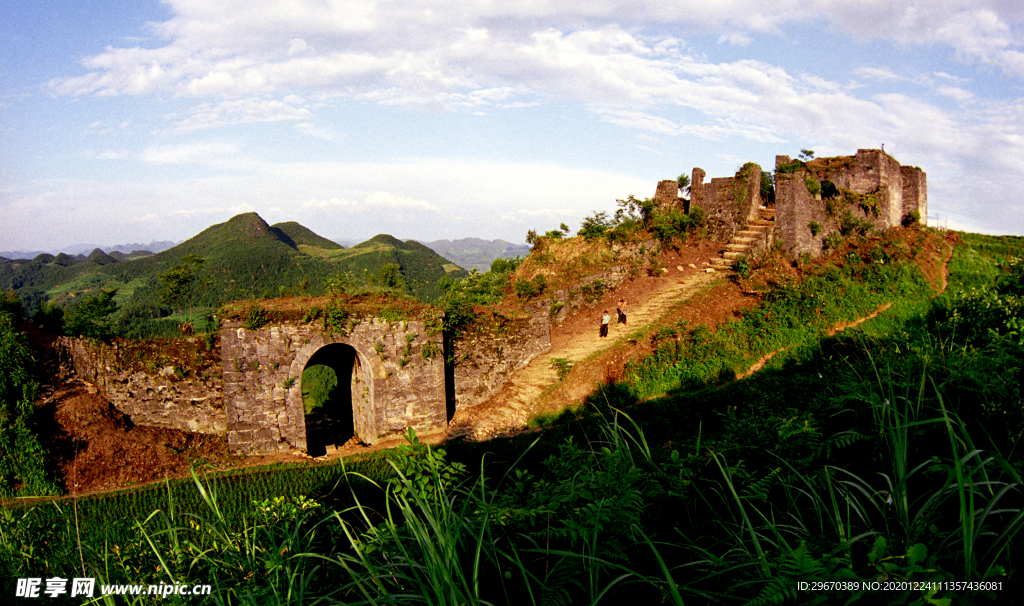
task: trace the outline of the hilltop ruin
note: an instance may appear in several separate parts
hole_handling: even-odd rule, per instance
[[[745,256],[756,255],[772,246],[781,247],[792,259],[804,254],[818,255],[843,236],[912,223],[927,224],[927,188],[925,172],[918,167],[904,166],[881,149],[859,149],[855,155],[801,161],[782,155],[776,156],[774,214],[767,210],[761,196],[761,166],[747,162],[733,177],[715,178],[705,184],[706,172],[700,168],[693,168],[690,190],[689,202],[678,197],[678,184],[674,181],[663,181],[658,184],[654,199],[659,203],[700,208],[705,214],[710,235],[721,240],[729,240],[722,266],[730,265],[733,260]],[[771,222],[771,229],[752,230],[760,223]]]

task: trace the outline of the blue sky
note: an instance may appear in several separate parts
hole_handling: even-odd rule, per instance
[[[710,177],[730,175],[746,160],[772,169],[775,155],[814,149],[818,156],[845,155],[882,145],[903,164],[919,165],[928,173],[930,224],[986,233],[1024,234],[1024,178],[1024,5],[1017,0],[782,0],[772,3],[751,0],[634,2],[537,0],[510,2],[287,0],[171,0],[147,2],[7,0],[0,9],[0,250],[53,249],[79,243],[112,244],[184,239],[239,212],[256,211],[271,223],[293,219],[328,237],[361,240],[382,232],[422,240],[475,236],[522,242],[527,231],[573,226],[593,210],[612,210],[617,198],[653,196],[656,182],[701,166]]]

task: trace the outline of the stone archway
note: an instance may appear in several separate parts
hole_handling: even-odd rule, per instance
[[[355,436],[353,400],[352,396],[354,384],[358,379],[358,357],[354,348],[347,344],[334,343],[325,346],[315,352],[306,363],[300,378],[300,387],[303,398],[307,453],[313,456],[325,455],[327,446],[339,446]]]
[[[370,317],[352,323],[342,332],[326,332],[319,323],[278,323],[251,330],[235,325],[226,325],[221,331],[221,353],[224,377],[224,403],[229,447],[234,452],[275,452],[290,450],[308,452],[306,419],[301,387],[303,371],[311,361],[330,358],[343,387],[340,395],[347,404],[352,418],[352,436],[369,446],[385,438],[400,436],[409,426],[421,433],[444,430],[445,425],[445,377],[440,344],[422,321],[389,322]],[[326,446],[345,442],[335,431],[336,440]]]
[[[324,455],[328,447],[339,446],[353,438],[362,442],[367,437],[376,436],[373,425],[373,385],[371,368],[360,352],[350,344],[338,342],[322,343],[303,348],[293,366],[298,381],[289,397],[290,403],[289,407],[301,415],[302,438],[300,442],[302,449],[312,456]],[[336,386],[328,399],[317,409],[308,411],[302,396],[310,391],[308,382],[317,378],[309,372],[312,368],[322,375],[326,368],[336,380]]]

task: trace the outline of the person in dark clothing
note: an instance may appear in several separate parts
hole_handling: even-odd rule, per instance
[[[607,310],[605,310],[602,319],[600,330],[600,337],[607,337],[609,328],[610,320],[610,316]]]
[[[625,299],[620,299],[617,311],[618,319],[618,323],[625,324],[627,323],[626,308],[626,304]]]

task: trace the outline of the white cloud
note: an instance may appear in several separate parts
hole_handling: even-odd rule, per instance
[[[290,95],[281,100],[250,98],[223,101],[216,104],[204,103],[192,109],[188,117],[177,122],[173,131],[181,133],[215,128],[229,125],[265,122],[281,122],[307,120],[313,115],[305,105],[305,101],[294,95]]]
[[[187,165],[200,165],[214,167],[226,167],[238,162],[238,149],[234,144],[223,142],[202,142],[200,143],[172,144],[149,147],[144,150],[141,157],[143,161],[154,164]]]
[[[303,134],[310,137],[328,141],[334,141],[338,135],[334,130],[321,124],[315,123],[304,122],[296,124],[296,129]]]
[[[124,150],[105,150],[103,151],[97,152],[90,154],[92,158],[99,160],[121,160],[129,157],[130,153]]]
[[[406,209],[422,211],[439,212],[440,210],[436,205],[423,200],[381,191],[376,191],[358,200],[354,200],[346,198],[312,199],[304,203],[301,208],[305,210],[331,210],[336,209],[353,212],[371,211],[382,208],[391,209]]]

